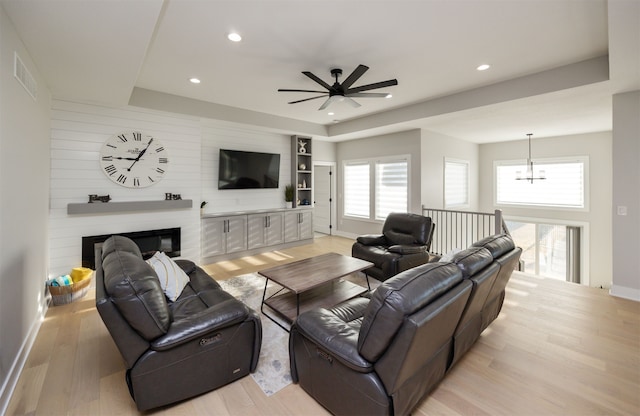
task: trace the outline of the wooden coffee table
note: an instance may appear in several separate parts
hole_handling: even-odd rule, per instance
[[[289,330],[271,316],[265,313],[265,305],[275,312],[289,324],[302,312],[319,307],[329,307],[367,292],[367,288],[355,284],[349,281],[339,279],[352,273],[361,271],[373,265],[373,263],[359,259],[334,253],[329,253],[274,267],[257,272],[266,278],[261,307],[261,312],[284,329]],[[279,291],[266,298],[268,281],[270,280],[282,287]],[[369,282],[367,276],[367,284],[369,288]]]

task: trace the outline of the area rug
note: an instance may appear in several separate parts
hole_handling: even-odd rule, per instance
[[[256,273],[252,273],[225,280],[217,281],[223,289],[256,311],[260,317],[262,324],[262,343],[260,355],[256,371],[251,376],[267,396],[271,396],[292,382],[290,372],[288,346],[289,333],[274,323],[259,311],[265,284],[265,278]],[[268,288],[268,294],[277,289],[272,287],[274,284],[270,282]]]

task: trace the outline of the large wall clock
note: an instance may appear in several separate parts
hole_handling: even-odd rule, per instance
[[[100,153],[101,169],[110,180],[119,185],[131,188],[141,188],[153,185],[161,180],[166,173],[168,166],[168,158],[167,151],[158,139],[138,131],[128,131],[110,137],[104,144]]]

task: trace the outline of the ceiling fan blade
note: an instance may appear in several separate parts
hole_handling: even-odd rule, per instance
[[[334,100],[334,96],[330,96],[321,106],[318,110],[320,111],[326,109]]]
[[[316,82],[321,85],[328,90],[330,90],[332,87],[321,79],[319,78],[315,75],[310,72],[307,71],[303,71],[302,73]]]
[[[353,107],[356,108],[360,107],[361,105],[351,98],[345,96],[345,101]]]
[[[299,92],[318,93],[326,93],[326,91],[309,90],[293,89],[278,89],[278,92]]]
[[[289,104],[293,104],[307,101],[312,100],[319,98],[325,97],[326,95],[327,94],[319,96],[303,99],[299,100],[290,102],[287,103]]]
[[[361,76],[370,68],[366,66],[361,64],[344,80],[345,81],[341,84],[344,90],[348,89],[351,85],[361,77]]]
[[[347,97],[378,97],[382,98],[386,97],[390,94],[388,93],[366,93],[359,92],[355,93],[349,93],[344,95]]]
[[[379,88],[385,88],[383,87],[398,85],[397,79],[389,80],[371,84],[369,84],[349,89],[345,91],[346,94],[350,94]]]

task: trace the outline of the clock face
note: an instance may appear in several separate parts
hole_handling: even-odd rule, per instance
[[[119,185],[131,188],[141,188],[153,185],[163,179],[168,167],[168,156],[166,150],[159,140],[138,131],[130,131],[110,137],[104,144],[100,153],[101,169],[108,178]]]

